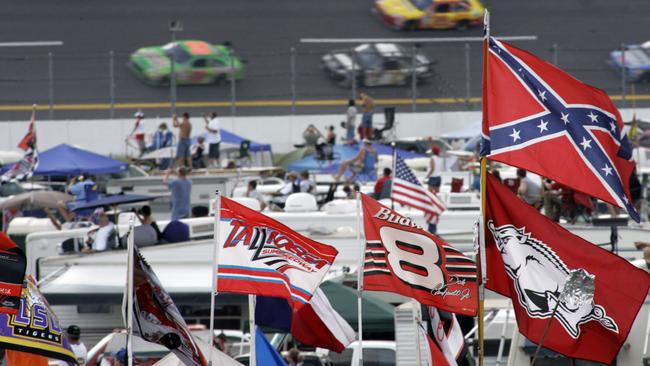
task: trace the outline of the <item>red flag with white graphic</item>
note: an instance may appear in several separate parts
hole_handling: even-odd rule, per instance
[[[5,234],[0,231],[0,313],[9,314],[18,314],[20,305],[20,301],[26,268],[26,258],[24,252]]]
[[[283,224],[225,197],[221,197],[221,212],[218,274],[217,283],[217,292],[230,292],[283,298],[287,299],[292,307],[309,302],[339,252],[334,247],[317,242],[294,231]]]
[[[465,345],[464,336],[455,314],[447,312],[442,312],[434,307],[429,307],[428,310],[430,320],[430,324],[432,336],[438,346],[446,359],[449,365],[457,365],[457,360],[464,356]]]
[[[477,277],[475,262],[453,247],[415,224],[412,220],[393,211],[363,194],[362,197],[364,224],[366,241],[363,290],[392,292],[416,299],[421,304],[438,307],[443,310],[468,315],[476,315]]]
[[[506,43],[492,38],[484,43],[483,114],[483,132],[482,154],[494,160],[525,169],[546,177],[584,193],[626,209],[632,218],[638,222],[640,217],[630,200],[629,179],[634,167],[631,145],[623,129],[624,125],[618,110],[605,92],[581,82],[563,71],[531,54]]]
[[[543,345],[547,348],[570,357],[611,364],[625,340],[650,287],[650,275],[621,258],[571,233],[518,198],[494,177],[487,175],[486,232],[487,288],[511,298],[520,332],[532,341],[538,343],[550,319],[569,274],[575,270],[582,269],[595,277],[594,302],[576,305],[560,302]]]

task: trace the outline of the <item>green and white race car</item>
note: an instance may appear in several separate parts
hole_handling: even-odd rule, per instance
[[[135,75],[146,83],[152,85],[169,85],[171,76],[171,65],[170,61],[173,54],[177,85],[193,85],[217,83],[229,80],[233,77],[237,80],[243,78],[244,68],[244,62],[239,58],[229,44],[215,45],[197,40],[181,40],[161,46],[144,47],[139,49],[130,55],[128,66]]]

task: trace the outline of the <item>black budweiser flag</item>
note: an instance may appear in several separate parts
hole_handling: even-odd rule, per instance
[[[20,301],[22,286],[24,279],[26,267],[26,258],[24,252],[4,233],[0,232],[0,313],[11,314],[17,314],[20,306]]]

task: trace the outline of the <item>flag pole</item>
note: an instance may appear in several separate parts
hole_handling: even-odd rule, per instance
[[[485,326],[484,322],[485,308],[484,298],[485,294],[485,282],[486,278],[485,271],[486,264],[485,239],[486,190],[487,176],[487,156],[480,156],[480,192],[481,200],[479,230],[479,240],[478,257],[479,261],[478,266],[480,274],[478,293],[478,335],[479,339],[478,350],[478,354],[479,366],[484,366],[484,340]],[[486,8],[484,18],[485,35],[484,56],[484,69],[483,82],[486,83],[487,75],[487,68],[490,33],[490,14]],[[483,111],[486,107],[485,95],[483,95]],[[486,118],[485,112],[483,118]]]
[[[127,314],[126,320],[127,324],[127,366],[133,366],[133,311],[134,303],[133,299],[134,285],[134,239],[134,221],[135,215],[131,215],[129,222],[129,232],[127,240],[127,248],[128,252],[127,259]]]
[[[417,366],[422,366],[422,359],[421,348],[420,346],[421,344],[419,328],[420,320],[420,303],[416,299],[412,298],[411,300],[413,315],[413,322],[415,333],[416,358],[417,362]]]
[[[214,333],[214,322],[215,300],[217,295],[218,273],[218,268],[219,262],[218,258],[220,243],[220,238],[219,234],[220,230],[220,218],[221,198],[220,191],[216,189],[215,196],[214,210],[215,214],[214,227],[214,234],[213,239],[214,243],[213,248],[213,260],[211,269],[212,277],[211,297],[210,304],[210,327],[209,325],[210,343],[208,365],[212,366],[212,361],[214,342],[215,338]]]
[[[509,322],[509,318],[511,305],[511,301],[509,299],[506,311],[506,318],[503,325],[500,339],[499,344],[497,358],[496,362],[496,366],[500,366],[502,362],[502,357],[505,345],[506,337],[506,333]]]
[[[359,361],[359,366],[363,366],[363,329],[362,306],[363,276],[363,268],[365,253],[365,246],[361,240],[361,232],[362,228],[361,223],[361,198],[359,190],[355,188],[356,194],[357,218],[357,233],[356,238],[360,248],[361,248],[361,253],[359,258],[359,262],[357,270],[357,308],[358,323]]]
[[[396,159],[397,157],[396,144],[393,140],[393,142],[391,142],[392,154],[392,172],[393,178],[391,178],[391,192],[390,196],[391,202],[391,210],[394,210],[394,202],[392,192],[392,188],[394,183],[394,179],[396,172]],[[379,197],[376,198],[379,199]]]
[[[256,357],[256,336],[255,313],[256,299],[256,295],[248,294],[249,316],[249,330],[251,337],[250,341],[249,362],[249,366],[257,366]]]

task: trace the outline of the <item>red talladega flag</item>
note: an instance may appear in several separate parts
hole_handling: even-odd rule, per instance
[[[495,178],[488,174],[487,179],[486,238],[487,288],[511,298],[520,332],[535,343],[539,342],[570,271],[582,268],[595,277],[595,293],[593,302],[574,309],[561,302],[543,346],[567,356],[610,364],[616,356],[627,336],[639,310],[646,298],[650,284],[650,275],[632,265],[622,258],[588,242],[566,230],[519,199]]]
[[[231,292],[284,298],[290,300],[291,307],[309,302],[339,252],[334,247],[319,243],[295,232],[286,226],[262,214],[225,197],[221,197],[221,213],[218,275],[217,286],[218,292]]]
[[[475,262],[437,237],[425,231],[408,218],[404,217],[366,196],[362,194],[363,211],[366,243],[363,286],[365,290],[394,292],[412,298],[425,305],[434,306],[442,310],[468,315],[476,315],[477,277]]]
[[[493,160],[526,169],[559,182],[586,194],[625,208],[633,219],[637,221],[641,218],[630,201],[629,179],[634,166],[631,146],[627,136],[623,131],[623,122],[617,109],[604,91],[582,83],[559,69],[524,51],[503,42],[490,38],[489,45],[485,44],[483,92],[483,135],[482,154]]]
[[[0,313],[11,314],[17,314],[20,307],[20,301],[23,283],[25,277],[26,263],[25,255],[21,249],[4,233],[0,232]]]

